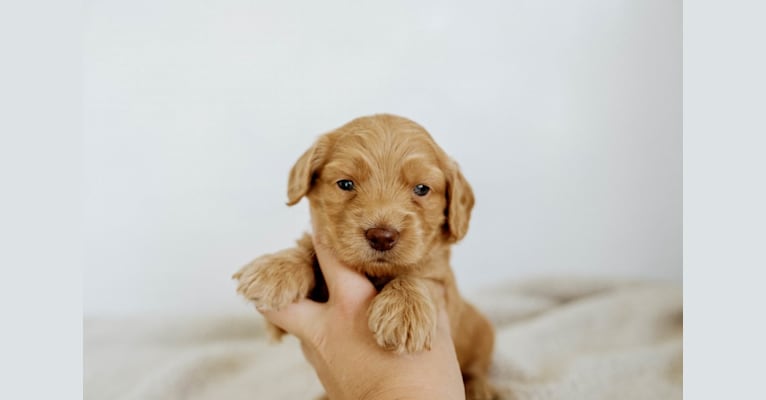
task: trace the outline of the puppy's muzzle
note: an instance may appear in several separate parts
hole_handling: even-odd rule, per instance
[[[395,230],[387,228],[372,228],[365,231],[365,236],[367,239],[370,246],[374,249],[380,251],[387,251],[393,248],[399,239],[399,232]]]

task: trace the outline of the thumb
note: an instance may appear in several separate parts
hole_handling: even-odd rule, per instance
[[[278,310],[263,308],[256,309],[270,322],[302,340],[306,340],[311,332],[315,331],[319,319],[323,310],[321,304],[307,299],[303,299],[293,303],[282,309]]]
[[[318,262],[329,292],[329,301],[336,304],[349,302],[354,303],[365,301],[376,293],[375,288],[366,276],[356,271],[345,265],[334,255],[332,250],[315,238],[314,241],[314,247]]]

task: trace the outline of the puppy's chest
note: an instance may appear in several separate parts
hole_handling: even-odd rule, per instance
[[[393,278],[394,277],[388,276],[372,276],[368,274],[367,273],[367,277],[374,286],[379,293],[387,283],[388,284]]]

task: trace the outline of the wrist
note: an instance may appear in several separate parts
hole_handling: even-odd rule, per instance
[[[429,400],[433,399],[456,400],[465,400],[465,395],[462,387],[454,392],[450,392],[442,388],[430,388],[424,385],[411,385],[409,386],[398,386],[378,389],[370,392],[361,398],[363,400]]]

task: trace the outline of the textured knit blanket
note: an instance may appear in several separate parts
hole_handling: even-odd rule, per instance
[[[548,279],[499,286],[466,297],[486,313],[495,325],[497,337],[491,378],[507,399],[682,399],[682,290],[678,284],[574,279]],[[252,315],[229,317],[98,319],[86,318],[84,322],[84,398],[91,400],[130,399],[165,400],[314,399],[323,391],[309,364],[304,360],[297,341],[291,336],[279,344],[268,343],[259,314],[253,311]]]

